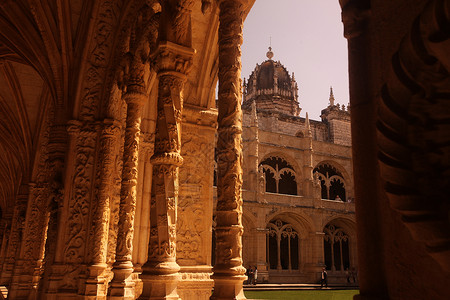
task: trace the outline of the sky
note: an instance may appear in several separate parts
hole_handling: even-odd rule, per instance
[[[310,119],[320,120],[320,111],[327,107],[329,102],[330,86],[332,86],[336,103],[348,105],[349,100],[347,46],[347,42],[343,35],[343,25],[341,21],[341,11],[338,0],[256,0],[254,5],[244,23],[244,41],[242,47],[242,77],[247,79],[256,66],[267,59],[266,54],[271,41],[273,60],[282,62],[290,74],[295,73],[295,78],[299,86],[299,102],[302,109],[300,116],[304,118],[307,111]]]

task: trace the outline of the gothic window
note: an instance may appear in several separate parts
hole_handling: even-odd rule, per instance
[[[293,167],[284,160],[278,157],[270,157],[261,162],[259,166],[262,166],[266,181],[266,192],[285,194],[293,195],[297,195],[297,185],[295,172]]]
[[[331,224],[330,224],[325,227],[324,232],[324,253],[325,263],[328,270],[335,271],[343,271],[350,268],[349,249],[349,238],[343,229]]]
[[[341,173],[335,168],[328,164],[321,164],[313,170],[313,173],[317,174],[317,175],[321,182],[321,187],[322,199],[346,201],[346,197],[345,182],[343,177]]]
[[[304,132],[302,130],[298,131],[295,135],[296,137],[303,138],[304,136]]]
[[[288,223],[287,223],[278,219],[269,223],[267,227],[267,258],[270,269],[285,270],[299,270],[299,236],[295,229]]]

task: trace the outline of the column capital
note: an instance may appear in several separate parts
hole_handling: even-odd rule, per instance
[[[344,37],[348,39],[354,38],[362,34],[365,29],[367,20],[369,19],[370,13],[370,0],[340,0],[342,11],[342,21],[344,25]]]
[[[193,57],[196,51],[192,48],[181,45],[168,41],[161,41],[159,44],[157,49],[154,54],[156,58],[155,68],[159,76],[168,75],[173,75],[184,79],[188,73],[193,63]]]

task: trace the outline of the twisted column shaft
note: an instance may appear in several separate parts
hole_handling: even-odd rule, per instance
[[[243,292],[242,285],[245,278],[245,269],[242,265],[242,236],[243,232],[242,219],[242,143],[241,139],[242,129],[242,113],[240,104],[241,94],[241,53],[243,18],[243,4],[238,0],[222,0],[220,4],[219,23],[219,56],[218,129],[217,154],[218,162],[218,197],[216,217],[216,263],[213,277],[215,284],[214,293],[210,299],[245,299]]]

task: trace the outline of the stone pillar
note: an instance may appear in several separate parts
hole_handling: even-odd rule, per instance
[[[157,122],[156,126],[154,154],[151,159],[153,166],[152,187],[150,209],[150,234],[148,250],[148,261],[143,267],[143,272],[141,276],[143,283],[143,292],[141,297],[145,299],[178,299],[177,284],[180,278],[178,272],[180,268],[176,261],[176,233],[178,190],[178,172],[183,160],[180,153],[181,147],[181,126],[183,99],[183,91],[186,75],[192,63],[193,49],[167,41],[161,42],[157,51],[158,85]]]
[[[269,278],[268,262],[266,261],[267,257],[266,250],[267,252],[267,232],[263,223],[261,227],[256,228],[256,237],[255,239],[257,247],[256,248],[256,263],[258,270],[258,280],[257,278],[258,283],[268,282]],[[266,214],[261,214],[264,216]]]
[[[7,247],[9,239],[11,223],[11,216],[6,216],[8,215],[4,214],[0,223],[1,224],[2,236],[2,241],[0,251],[0,270],[2,270]]]
[[[370,1],[341,0],[342,12],[342,18],[344,25],[344,36],[348,39],[349,62],[350,99],[351,109],[351,134],[354,141],[352,149],[353,155],[355,195],[355,204],[357,227],[357,242],[359,265],[360,295],[355,296],[355,299],[388,299],[387,280],[383,263],[377,260],[384,251],[383,243],[373,241],[383,241],[382,224],[384,212],[380,211],[379,199],[382,197],[379,192],[380,183],[377,175],[379,168],[377,161],[378,154],[377,149],[375,112],[377,111],[375,100],[371,93],[371,79],[368,70],[372,64],[370,60],[370,55],[372,51],[371,40],[367,32],[368,24],[370,20]]]
[[[47,200],[50,196],[46,185],[30,183],[29,188],[29,196],[25,222],[23,232],[21,248],[15,264],[12,281],[8,297],[15,299],[27,299],[29,295],[37,292],[39,282],[41,273],[42,261],[44,257],[45,239],[46,237],[49,214],[47,207]]]
[[[242,130],[242,115],[240,103],[241,97],[241,45],[243,40],[242,33],[244,8],[242,2],[238,0],[224,0],[219,2],[219,68],[218,115],[218,139],[217,143],[218,183],[217,189],[218,199],[216,213],[216,264],[213,269],[214,273],[212,277],[215,283],[214,292],[210,299],[245,299],[243,291],[243,282],[246,278],[245,269],[242,265],[242,237],[243,233],[242,218],[242,142],[241,138]]]
[[[303,191],[302,195],[309,198],[314,198],[314,186],[313,167],[314,169],[313,162],[313,154],[314,156],[313,143],[312,132],[308,115],[306,112],[304,137],[306,138],[307,143],[305,146],[307,147],[304,152],[303,157],[304,164],[303,165],[303,172],[304,176],[303,185]]]
[[[11,224],[11,228],[8,243],[6,250],[3,266],[1,274],[0,285],[9,285],[11,282],[14,266],[18,258],[20,249],[21,241],[25,219],[27,204],[28,195],[29,191],[28,186],[24,185],[19,187],[19,191],[16,198]]]
[[[56,212],[52,208],[57,208],[60,203],[62,192],[62,171],[64,164],[64,160],[67,143],[67,131],[65,125],[53,125],[45,132],[44,141],[45,151],[41,152],[39,160],[37,182],[29,184],[29,193],[25,225],[23,232],[22,242],[19,256],[15,266],[9,297],[16,299],[25,299],[37,297],[36,296],[43,271],[44,252],[47,258],[49,253],[45,253],[46,247],[46,243],[54,243],[55,234],[47,232],[49,221],[51,217],[56,218]]]
[[[206,300],[210,298],[214,280],[211,279],[211,239],[212,233],[211,229],[213,218],[213,185],[214,155],[217,114],[216,110],[204,109],[196,106],[184,105],[183,110],[182,139],[182,149],[183,164],[179,172],[179,194],[177,214],[177,262],[180,267],[181,280],[178,284],[178,292],[181,299],[187,299]]]
[[[259,172],[258,174],[259,154],[259,136],[258,121],[256,108],[256,104],[254,101],[251,106],[252,109],[251,116],[250,133],[248,145],[248,164],[249,168],[248,172],[249,172],[248,184],[247,189],[255,192],[256,200],[259,202],[263,201],[258,198],[257,190],[258,186],[258,178]]]
[[[103,123],[96,128],[101,130],[100,134],[99,153],[99,158],[100,164],[99,169],[100,178],[98,178],[99,185],[97,194],[92,203],[93,212],[92,217],[92,231],[89,242],[90,248],[90,261],[87,268],[86,280],[84,282],[84,288],[83,293],[85,298],[92,297],[106,297],[106,285],[107,281],[105,271],[107,267],[106,261],[109,230],[110,212],[110,202],[114,171],[116,167],[116,157],[118,153],[118,144],[121,127],[119,121],[112,119],[104,119]]]
[[[116,254],[116,261],[113,265],[113,270],[114,275],[109,293],[112,299],[135,299],[135,282],[131,276],[134,270],[132,261],[134,226],[136,207],[136,190],[138,170],[138,165],[139,145],[141,130],[142,109],[148,97],[143,76],[144,72],[137,72],[144,69],[144,64],[138,64],[139,70],[132,69],[130,73],[131,81],[127,87],[127,91],[124,97],[127,104],[127,112],[125,136],[122,177],[117,241]]]
[[[58,217],[58,230],[54,258],[50,266],[45,267],[50,268],[43,292],[46,299],[58,299],[58,294],[62,289],[66,295],[84,292],[78,289],[84,287],[78,283],[80,279],[84,285],[85,279],[82,274],[81,264],[86,263],[85,255],[88,250],[88,234],[90,230],[91,194],[94,169],[94,161],[96,142],[98,136],[97,127],[93,122],[73,120],[68,122],[69,143],[66,168],[65,172],[64,191],[60,213]]]

